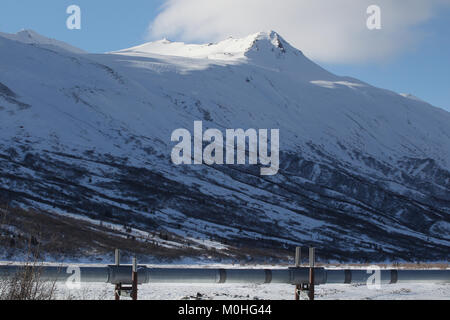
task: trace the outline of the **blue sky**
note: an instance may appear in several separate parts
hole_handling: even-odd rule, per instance
[[[90,52],[106,52],[130,47],[148,41],[149,37],[148,29],[151,22],[167,8],[161,7],[165,0],[132,0],[128,1],[78,0],[67,1],[63,0],[0,0],[0,32],[14,33],[22,29],[31,29],[46,36],[67,42]],[[450,111],[450,6],[440,10],[429,19],[414,26],[423,39],[390,57],[381,60],[357,62],[330,62],[322,61],[318,63],[336,74],[352,76],[376,86],[399,92],[413,94],[437,106]],[[66,9],[71,4],[79,5],[82,10],[82,30],[69,30],[64,26],[67,18]],[[176,33],[168,33],[170,40],[190,40],[181,32]],[[216,40],[203,36],[205,41]],[[280,32],[289,41],[289,37]],[[163,35],[164,31],[157,33]]]
[[[446,10],[441,12],[431,21],[423,25],[422,29],[427,35],[420,43],[392,59],[390,59],[384,63],[380,62],[350,65],[346,64],[339,65],[322,63],[321,65],[330,71],[343,75],[349,75],[379,87],[385,88],[402,93],[411,93],[432,104],[450,111],[450,10]]]

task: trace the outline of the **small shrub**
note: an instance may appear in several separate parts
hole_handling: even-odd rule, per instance
[[[41,268],[35,264],[27,264],[21,268],[16,274],[9,278],[1,279],[0,282],[0,300],[51,300],[55,298],[56,282],[46,282],[41,279]]]

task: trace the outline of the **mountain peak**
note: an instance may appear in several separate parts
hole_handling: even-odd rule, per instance
[[[255,33],[242,38],[238,38],[230,37],[222,41],[216,43],[200,44],[187,44],[183,42],[172,42],[165,39],[148,43],[138,46],[111,53],[115,54],[139,56],[159,55],[162,56],[172,56],[195,59],[226,61],[252,64],[278,70],[305,80],[326,80],[333,81],[337,78],[304,56],[302,52],[292,46],[275,31],[268,31]],[[187,63],[192,64],[192,61]]]
[[[16,33],[16,34],[18,37],[31,39],[36,38],[41,38],[43,37],[36,32],[30,29],[23,29]]]
[[[246,58],[253,58],[257,53],[266,52],[273,55],[274,53],[279,56],[286,53],[292,53],[298,56],[302,55],[301,51],[294,48],[275,31],[255,33],[243,38],[238,38],[230,37],[222,41],[216,43],[200,44],[187,44],[183,42],[174,42],[164,39],[152,42],[115,52],[119,54],[152,54],[172,56],[177,56],[191,58],[199,58],[215,60],[234,60]]]
[[[272,30],[267,32],[259,32],[248,37],[253,40],[250,46],[246,51],[246,56],[251,56],[250,52],[259,52],[263,51],[275,53],[280,57],[281,54],[293,54],[297,56],[303,56],[302,52],[292,46],[281,36],[275,31]]]
[[[252,35],[255,39],[255,41],[268,41],[273,45],[281,49],[282,49],[287,42],[276,32],[272,30],[271,30],[267,32],[262,31]]]
[[[65,51],[81,54],[79,53],[86,53],[80,49],[70,45],[64,42],[49,38],[41,35],[33,30],[29,29],[23,29],[18,32],[14,34],[2,33],[0,31],[0,37],[19,42],[27,44],[37,45],[43,47],[59,50],[63,49]]]

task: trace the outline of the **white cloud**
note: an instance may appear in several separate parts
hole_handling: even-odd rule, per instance
[[[386,59],[409,48],[425,35],[416,26],[431,19],[441,5],[450,5],[450,0],[276,0],[167,0],[161,12],[149,26],[149,35],[150,39],[174,38],[189,42],[198,42],[221,41],[229,36],[240,37],[261,31],[275,30],[296,47],[300,49],[308,56],[318,61],[344,63]],[[366,28],[367,6],[375,4],[381,7],[382,29],[370,31]]]

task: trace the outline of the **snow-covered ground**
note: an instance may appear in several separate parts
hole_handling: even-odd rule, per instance
[[[294,296],[294,286],[290,285],[270,284],[204,284],[200,285],[180,284],[147,284],[139,286],[138,299],[153,300],[180,300],[184,299],[221,300],[228,300],[232,299],[239,300],[292,300]],[[371,299],[376,300],[425,300],[429,299],[450,300],[450,284],[398,284],[382,285],[380,290],[370,289],[365,285],[332,284],[316,286],[316,300],[338,300],[342,299],[361,300]],[[62,284],[57,286],[57,299],[102,299],[114,299],[114,286],[110,284],[83,284],[80,289],[69,289]]]

